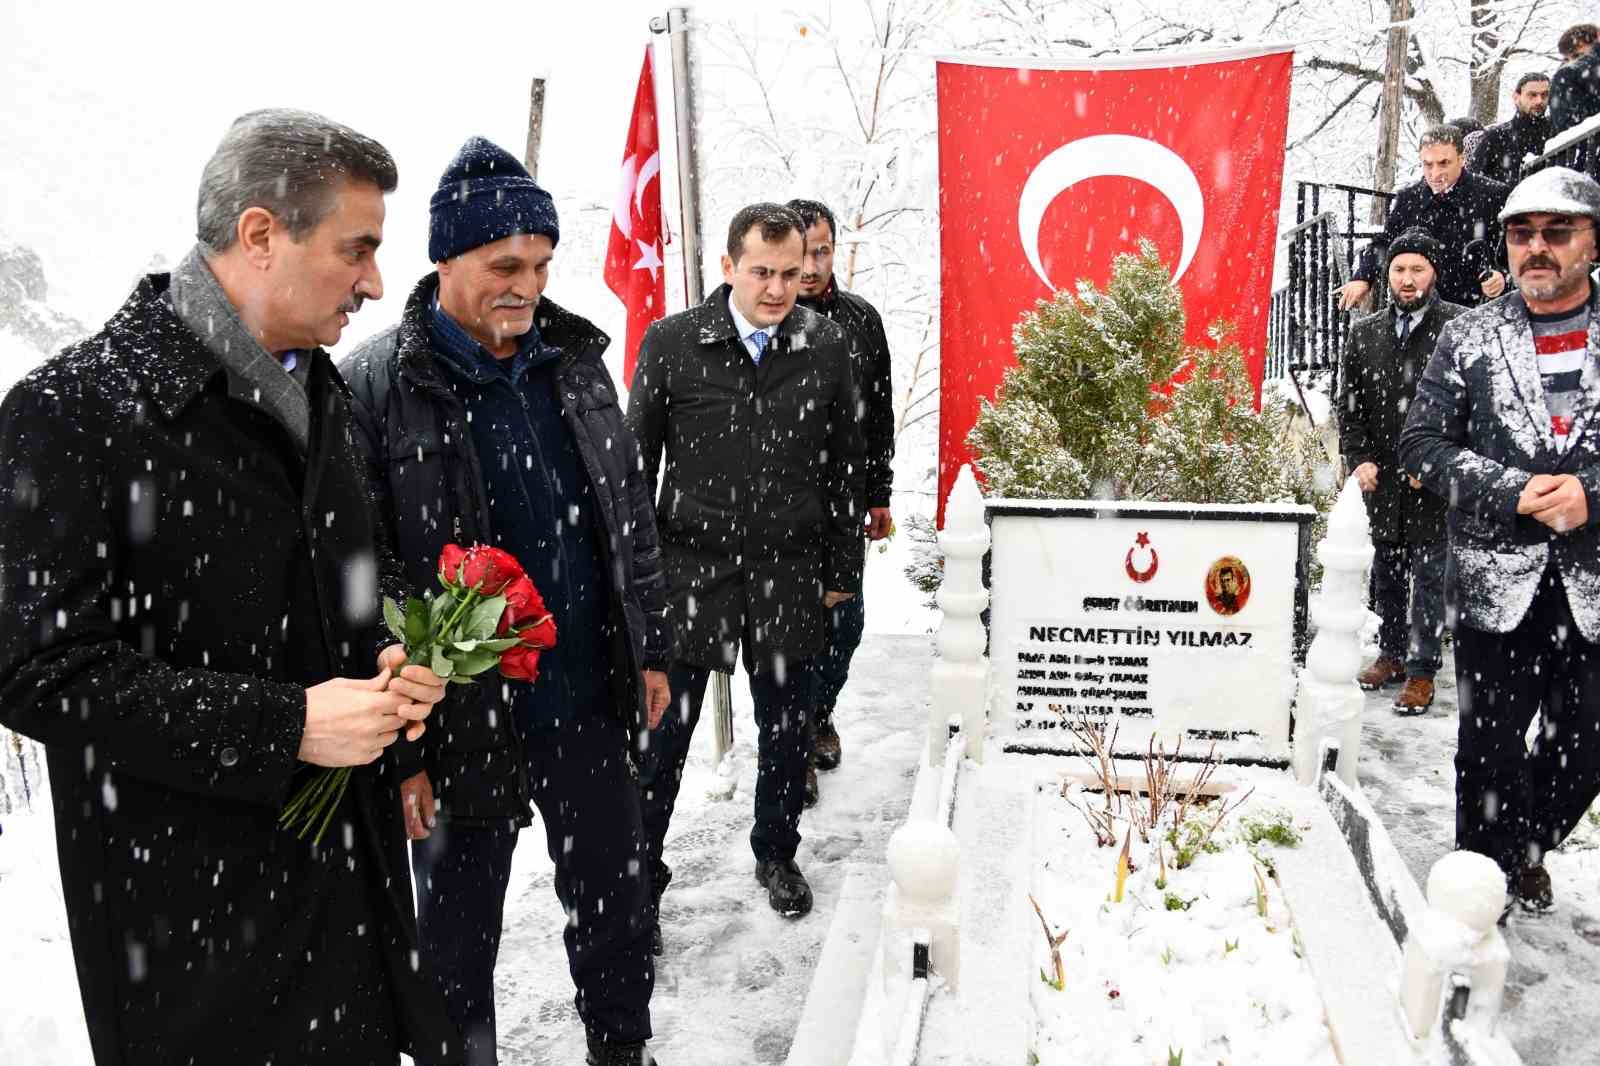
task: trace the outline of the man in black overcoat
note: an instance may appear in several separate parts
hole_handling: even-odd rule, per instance
[[[1389,247],[1390,307],[1357,320],[1351,328],[1336,405],[1343,456],[1365,495],[1376,552],[1374,563],[1375,606],[1382,620],[1378,659],[1357,677],[1363,688],[1376,689],[1404,679],[1393,706],[1400,713],[1420,713],[1432,704],[1435,676],[1442,663],[1445,553],[1444,500],[1423,488],[1415,476],[1399,467],[1396,452],[1399,435],[1422,373],[1444,324],[1465,309],[1438,299],[1434,290],[1435,266],[1443,250],[1421,229],[1401,234]]]
[[[759,735],[759,762],[751,845],[771,907],[787,916],[802,916],[811,908],[811,891],[796,862],[807,758],[812,659],[823,649],[824,612],[859,591],[862,565],[863,452],[848,338],[840,326],[796,304],[805,248],[804,223],[789,207],[763,202],[735,215],[722,265],[725,282],[700,305],[653,324],[642,343],[627,414],[653,485],[664,454],[656,511],[674,623],[676,661],[668,674],[674,703],[651,735],[642,775],[646,827],[659,895],[670,876],[661,851],[710,671],[731,670],[743,648]]]
[[[382,755],[404,728],[416,735],[444,684],[382,639],[379,574],[390,574],[351,426],[347,391],[326,352],[356,309],[383,292],[374,257],[396,168],[383,146],[319,115],[283,110],[254,112],[234,122],[203,172],[196,247],[171,274],[148,275],[102,330],[36,369],[6,396],[0,421],[0,722],[47,745],[63,889],[91,1045],[98,1065],[396,1064],[402,1051],[425,1050],[454,1062],[459,1039],[419,958],[397,776]],[[320,844],[279,827],[279,812],[310,775],[330,766],[354,769]]]
[[[1462,133],[1453,126],[1445,125],[1427,130],[1420,139],[1419,152],[1423,178],[1399,190],[1390,206],[1383,234],[1362,251],[1351,281],[1340,289],[1340,308],[1347,311],[1362,302],[1374,284],[1380,284],[1387,261],[1387,247],[1398,236],[1411,228],[1423,228],[1442,248],[1435,289],[1442,300],[1471,307],[1505,292],[1504,260],[1497,217],[1510,187],[1464,168]]]

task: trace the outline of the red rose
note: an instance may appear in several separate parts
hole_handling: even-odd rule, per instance
[[[439,558],[438,571],[441,582],[447,586],[452,588],[458,585],[461,564],[465,560],[467,552],[456,544],[447,544],[443,549]]]
[[[517,631],[516,634],[523,646],[539,649],[547,649],[555,646],[557,638],[556,626],[552,615],[546,614],[535,622]]]
[[[507,601],[507,606],[497,629],[497,635],[504,635],[549,613],[540,594],[530,579],[524,573],[506,587],[503,593]]]
[[[532,682],[537,678],[540,651],[535,648],[520,644],[504,651],[499,662],[499,671],[504,679]]]
[[[518,577],[524,575],[521,566],[513,556],[500,549],[483,545],[475,545],[466,552],[463,564],[463,584],[468,588],[477,588],[483,597],[492,597],[498,595]]]

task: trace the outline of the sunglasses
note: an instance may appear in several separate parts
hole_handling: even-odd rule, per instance
[[[1549,248],[1562,248],[1568,245],[1576,233],[1592,229],[1592,226],[1555,225],[1543,227],[1537,227],[1529,225],[1513,224],[1505,227],[1505,235],[1508,246],[1522,247],[1531,243],[1535,236],[1540,237]]]

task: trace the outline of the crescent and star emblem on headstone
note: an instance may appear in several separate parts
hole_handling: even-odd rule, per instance
[[[1105,134],[1076,139],[1053,150],[1038,163],[1025,182],[1018,203],[1018,224],[1023,250],[1036,275],[1053,291],[1058,288],[1046,272],[1039,254],[1040,229],[1046,211],[1059,195],[1082,181],[1097,177],[1124,177],[1148,184],[1164,195],[1176,211],[1182,228],[1182,245],[1173,280],[1178,281],[1190,266],[1198,249],[1205,222],[1205,198],[1191,165],[1171,149],[1146,138],[1120,134]]]
[[[1159,566],[1159,556],[1151,544],[1147,532],[1142,531],[1137,534],[1135,546],[1129,548],[1125,561],[1125,571],[1128,577],[1138,583],[1145,583],[1154,578]],[[1141,548],[1149,549],[1149,568],[1141,570],[1135,567],[1134,552]]]

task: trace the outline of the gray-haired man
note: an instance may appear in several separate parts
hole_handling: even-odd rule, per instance
[[[203,172],[197,221],[200,243],[171,274],[148,275],[101,332],[49,361],[9,392],[0,417],[0,721],[47,744],[62,880],[91,1045],[99,1066],[151,1063],[388,1063],[417,1048],[454,1059],[459,1041],[419,957],[396,775],[380,756],[404,728],[416,735],[444,684],[383,640],[378,606],[380,545],[363,467],[352,441],[347,391],[322,346],[337,341],[350,313],[383,293],[374,257],[396,168],[383,146],[317,114],[265,110],[236,120]],[[323,841],[300,840],[277,825],[287,798],[319,767],[354,769]]]

